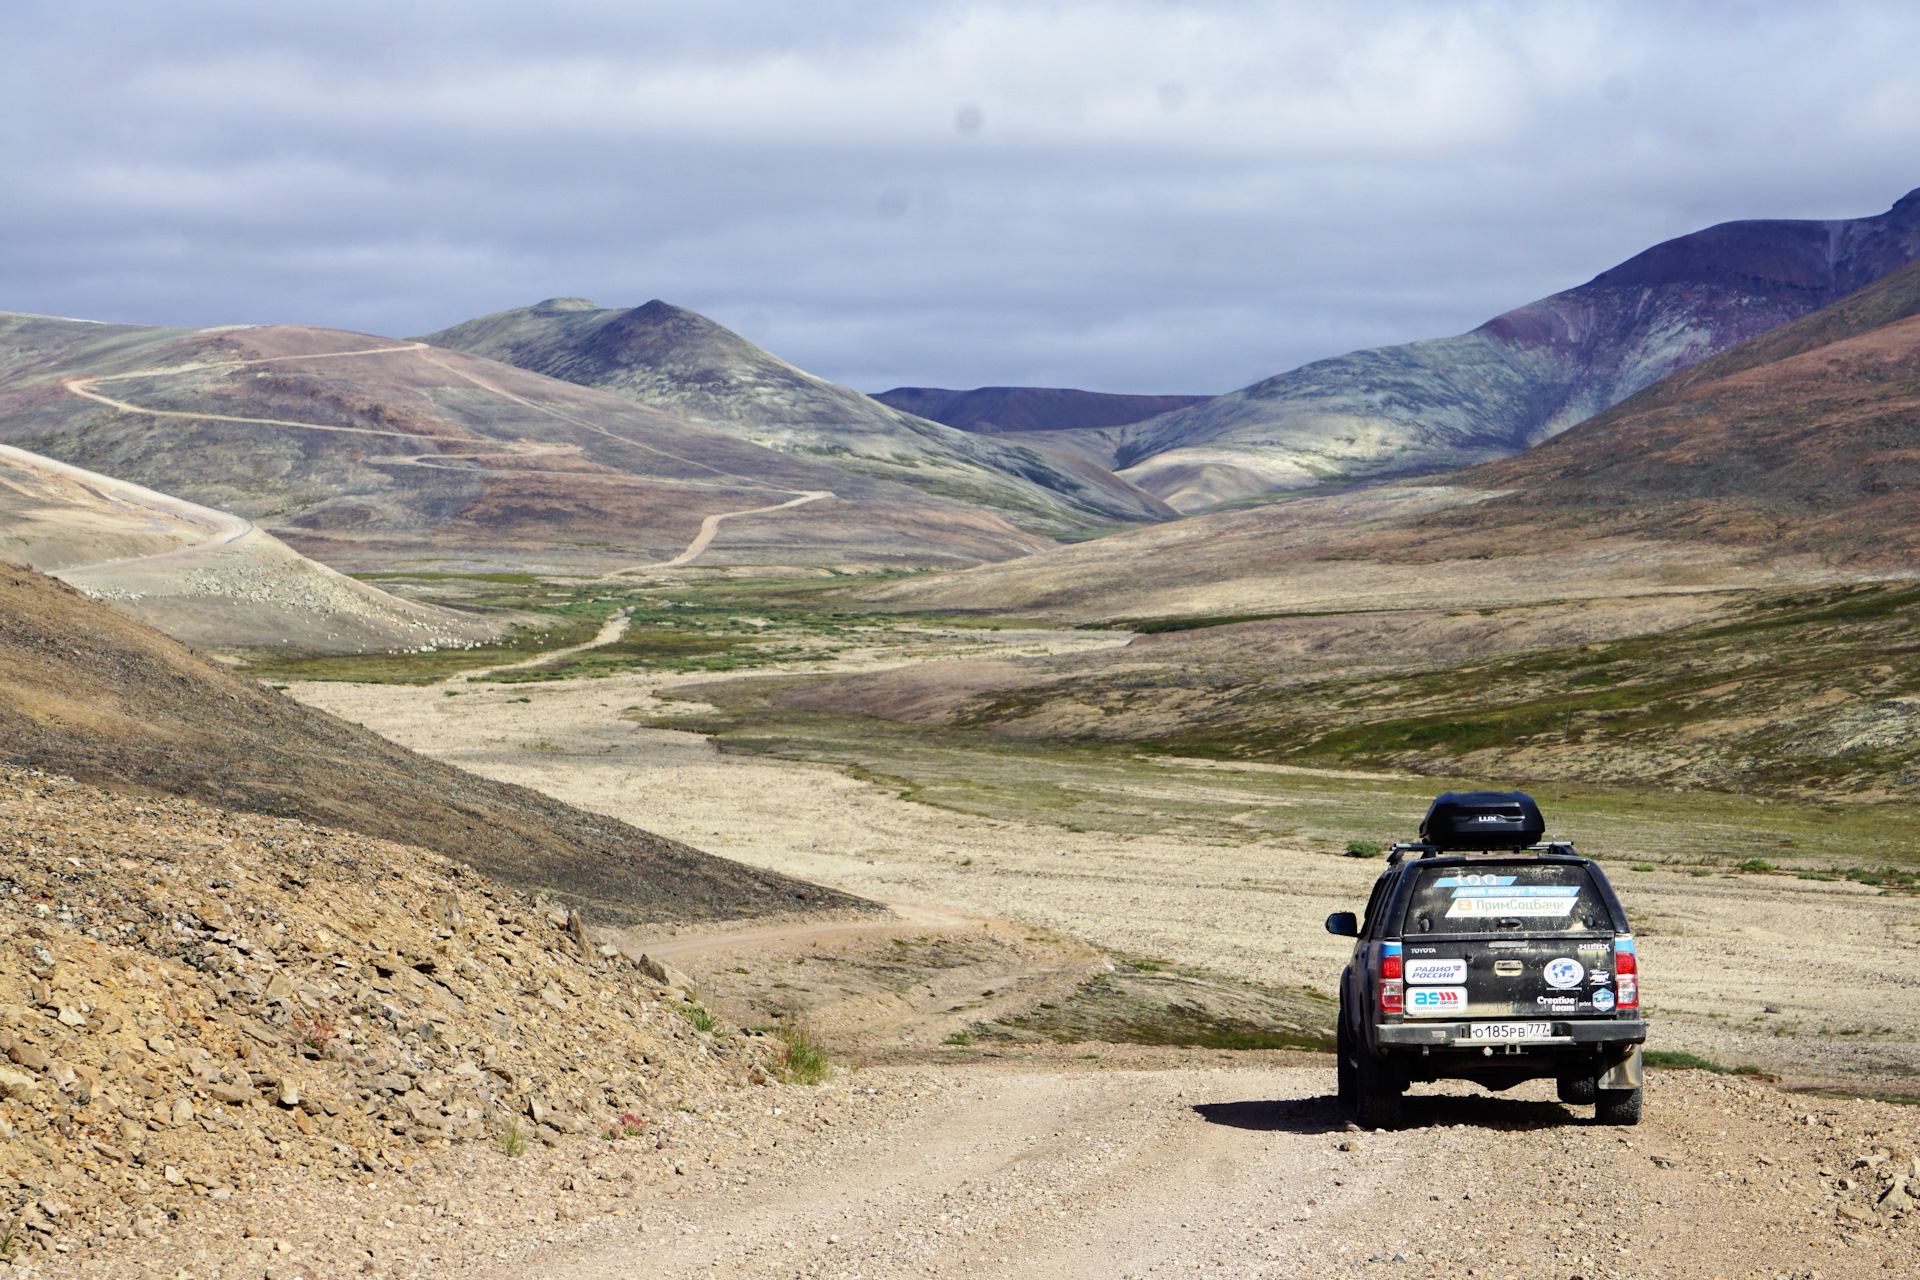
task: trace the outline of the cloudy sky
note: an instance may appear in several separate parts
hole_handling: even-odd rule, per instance
[[[1731,217],[1852,217],[1881,211],[1920,181],[1920,10],[1909,3],[1484,2],[1340,3],[717,0],[495,3],[12,0],[1,47],[0,309],[155,323],[298,322],[405,335],[555,295],[629,306],[657,296],[712,315],[806,368],[856,386],[1038,384],[1156,392],[1220,392],[1326,354],[1464,330],[1511,306],[1574,284],[1660,239]]]

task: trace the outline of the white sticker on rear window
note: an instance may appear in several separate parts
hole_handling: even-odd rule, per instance
[[[1491,873],[1467,873],[1462,875],[1441,877],[1432,881],[1433,887],[1486,886],[1502,886],[1514,884],[1516,877],[1512,875],[1498,875]]]
[[[1567,890],[1567,896],[1546,897],[1524,896],[1506,893],[1498,897],[1455,897],[1445,915],[1450,918],[1501,916],[1563,917],[1569,915],[1578,900],[1578,890]]]
[[[1461,984],[1467,981],[1467,962],[1463,959],[1425,959],[1406,961],[1404,969],[1405,981],[1409,984],[1433,985],[1438,984]]]

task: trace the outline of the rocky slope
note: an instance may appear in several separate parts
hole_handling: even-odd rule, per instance
[[[469,1224],[435,1216],[449,1189],[417,1196],[406,1179],[475,1160],[474,1147],[567,1151],[588,1144],[648,1151],[598,1194],[559,1198],[564,1213],[591,1201],[603,1214],[691,1158],[674,1109],[707,1109],[780,1073],[777,1041],[696,1031],[686,989],[665,984],[672,971],[593,944],[553,901],[514,891],[444,856],[286,818],[241,816],[186,800],[115,795],[34,770],[0,770],[0,1155],[0,1271],[107,1269],[132,1278],[146,1259],[197,1256],[202,1275],[313,1276],[416,1268],[412,1254],[472,1260],[484,1243],[485,1210]],[[357,1213],[331,1237],[307,1229],[359,1196],[381,1203],[370,1224]],[[300,1255],[261,1222],[291,1200],[305,1210],[280,1230],[303,1236]],[[424,1227],[400,1244],[393,1218]],[[462,1178],[462,1199],[485,1191]]]
[[[782,453],[610,394],[418,343],[294,326],[208,330],[132,329],[37,317],[0,317],[0,438],[48,457],[244,517],[335,569],[379,568],[391,563],[591,571],[658,565],[683,556],[710,518],[728,517],[697,555],[703,564],[886,566],[972,563],[1024,554],[1048,543],[977,506]]]
[[[1586,283],[1504,314],[1465,335],[1357,352],[1313,363],[1212,400],[1127,427],[1106,441],[1109,466],[1185,512],[1248,496],[1382,474],[1436,471],[1514,454],[1598,413],[1653,382],[1775,327],[1821,309],[1920,255],[1920,192],[1913,192],[1879,216],[1825,222],[1762,220],[1724,223],[1656,246]]]
[[[239,676],[59,583],[22,569],[0,575],[0,762],[38,768],[153,794],[182,795],[235,809],[294,817],[432,849],[521,888],[553,891],[594,919],[617,922],[741,916],[868,905],[856,899],[772,873],[756,871],[517,786],[497,783],[433,761]]]
[[[882,478],[994,509],[1026,528],[1055,533],[1100,524],[1163,518],[1161,504],[1098,467],[1069,467],[1014,442],[989,439],[908,413],[800,370],[703,316],[658,300],[630,309],[605,309],[582,299],[552,300],[471,320],[423,338],[438,347],[470,353],[604,391],[702,423],[771,449],[819,460],[854,474]]]
[[[871,397],[898,410],[969,431],[993,434],[1099,429],[1126,425],[1205,402],[1211,397],[1195,395],[1127,395],[1048,387],[986,387],[969,390],[902,386]]]

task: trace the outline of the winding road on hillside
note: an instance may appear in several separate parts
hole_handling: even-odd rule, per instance
[[[310,423],[293,420],[150,408],[106,395],[93,388],[99,383],[213,369],[238,368],[267,363],[337,359],[434,350],[428,343],[410,342],[401,345],[222,362],[193,363],[159,371],[148,370],[63,379],[63,390],[122,412],[165,418],[240,423],[443,443],[450,438],[416,432]],[[208,541],[176,551],[101,564],[145,563],[202,551],[234,540],[256,527],[248,520],[20,451],[9,449],[7,454],[32,465],[42,462],[72,479],[100,488],[103,480],[125,492],[126,499],[151,508],[157,499],[181,519],[198,519],[194,512],[216,517],[220,531]],[[430,356],[430,362],[456,377],[529,410],[752,487],[766,488],[764,481],[738,475],[672,453],[515,394],[479,376]],[[837,496],[831,491],[783,490],[798,495],[782,503],[708,514],[685,549],[670,559],[617,569],[602,576],[603,581],[638,572],[682,567],[699,558],[713,542],[721,522],[738,517],[772,513]],[[480,436],[451,438],[529,457],[575,452],[570,446],[524,440],[500,441]],[[537,468],[514,469],[519,474],[563,474],[575,480],[682,487],[706,487],[700,483],[662,478],[545,471]],[[370,458],[366,461],[472,473],[478,469],[433,460],[437,455]],[[623,614],[618,634],[525,662],[486,669],[490,672],[529,666],[614,642],[625,631]]]

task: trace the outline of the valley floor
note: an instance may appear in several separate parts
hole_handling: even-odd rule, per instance
[[[1338,854],[1349,836],[1410,835],[1425,800],[1445,784],[1430,779],[1278,769],[1238,770],[1116,757],[1037,756],[1009,744],[1005,758],[971,760],[977,787],[1006,795],[1022,787],[1154,816],[1136,830],[1079,830],[1081,807],[1063,804],[1057,822],[965,810],[903,799],[899,790],[829,766],[721,752],[699,735],[642,727],[623,717],[630,707],[661,709],[652,695],[689,677],[618,676],[535,685],[467,684],[456,699],[445,688],[319,683],[293,685],[293,695],[465,769],[533,788],[738,860],[881,899],[930,903],[1062,932],[1104,949],[1331,995],[1347,948],[1321,928],[1327,912],[1358,908],[1381,864]],[[1572,817],[1581,847],[1603,850],[1640,936],[1655,1033],[1650,1047],[1778,1073],[1790,1083],[1907,1094],[1920,1070],[1920,1004],[1903,998],[1920,977],[1920,908],[1911,897],[1848,881],[1742,874],[1667,861],[1667,843],[1679,837],[1732,842],[1739,834],[1718,810],[1704,816],[1643,798],[1611,815],[1590,800]],[[977,643],[1034,643],[1018,633],[985,633]]]

